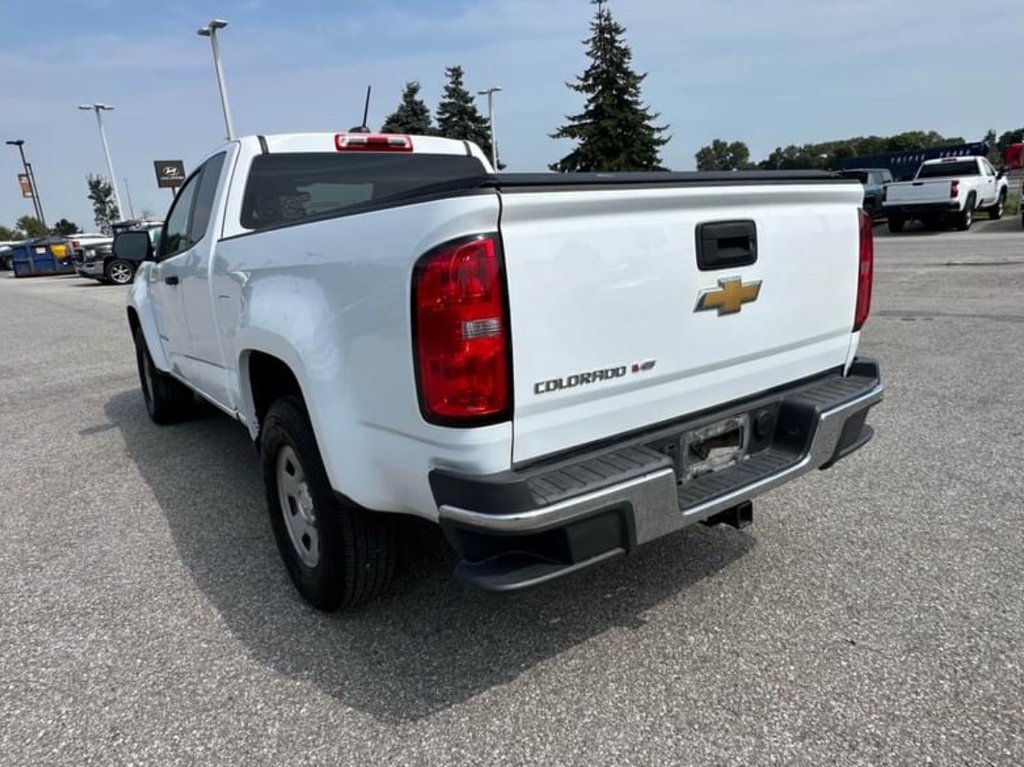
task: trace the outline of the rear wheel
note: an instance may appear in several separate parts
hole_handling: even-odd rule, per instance
[[[1006,193],[1004,189],[1000,194],[996,204],[989,208],[988,213],[990,220],[999,220],[1003,215],[1005,209],[1006,197]]]
[[[193,393],[183,384],[171,376],[156,369],[143,336],[141,329],[136,329],[134,336],[138,369],[142,390],[148,413],[155,423],[165,425],[183,420],[191,414],[194,401]]]
[[[106,264],[104,272],[105,279],[111,283],[119,285],[126,285],[131,283],[134,277],[135,272],[135,268],[133,264],[127,261],[120,259],[113,259]]]
[[[888,219],[888,230],[892,233],[899,233],[903,231],[905,226],[905,222],[904,219],[890,216]]]
[[[966,231],[970,229],[973,223],[975,198],[972,194],[966,202],[964,208],[959,215],[957,221],[957,228],[961,231]]]
[[[329,611],[357,605],[379,594],[393,577],[396,560],[397,538],[393,520],[386,514],[369,512],[339,498],[331,488],[305,407],[299,397],[287,396],[274,403],[268,411],[261,428],[262,469],[271,522],[278,548],[292,581],[305,600],[318,609]]]

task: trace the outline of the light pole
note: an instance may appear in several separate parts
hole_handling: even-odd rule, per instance
[[[101,115],[102,111],[113,111],[114,107],[110,105],[97,102],[98,103],[78,105],[78,109],[85,111],[94,111],[96,116],[98,126],[107,166],[109,178],[118,212],[118,217],[123,218],[124,210],[119,196],[116,178]]]
[[[126,193],[128,198],[129,210],[132,219],[134,220],[135,216],[132,198],[130,191],[130,187],[128,183],[128,179],[125,177],[123,180],[125,187]]]
[[[205,26],[197,30],[198,35],[210,38],[224,117],[228,141],[233,140],[235,133],[229,105],[216,30],[222,29],[228,26],[228,22],[222,19],[213,19]]]
[[[493,99],[493,94],[497,92],[501,92],[503,88],[494,86],[484,90],[478,91],[478,95],[487,95],[488,118],[491,146],[491,160],[494,171],[498,171],[497,152],[495,133]]]
[[[8,140],[4,143],[17,147],[19,151],[25,174],[28,178],[32,189],[32,193],[33,207],[37,218],[46,228],[46,224],[40,199],[39,198],[38,191],[31,166],[27,161],[24,150],[24,140],[19,139],[17,140]]]

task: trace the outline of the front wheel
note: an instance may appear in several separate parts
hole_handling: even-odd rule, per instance
[[[126,285],[131,283],[134,278],[135,270],[135,266],[130,262],[120,259],[114,259],[107,263],[104,272],[105,279],[109,282],[118,285]]]
[[[156,424],[165,425],[183,420],[191,414],[194,401],[193,393],[183,384],[171,376],[156,369],[148,349],[141,329],[137,329],[134,334],[138,370],[144,399],[149,416]]]
[[[1000,220],[1005,210],[1006,194],[1005,190],[1000,193],[999,197],[995,205],[990,208],[988,212],[990,220]]]
[[[904,230],[905,222],[903,219],[889,216],[888,221],[888,230],[892,233],[900,233]]]
[[[277,546],[292,581],[304,599],[314,607],[326,611],[355,606],[379,594],[391,580],[395,569],[397,538],[393,521],[386,514],[369,512],[339,498],[330,485],[306,409],[299,397],[289,396],[279,400],[270,407],[261,427],[261,459],[267,502]]]

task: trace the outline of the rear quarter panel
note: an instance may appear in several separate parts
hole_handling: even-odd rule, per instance
[[[408,512],[436,520],[437,512],[426,477],[435,466],[482,474],[508,469],[511,451],[511,425],[506,423],[478,429],[448,429],[427,425],[419,412],[411,333],[411,282],[414,264],[426,251],[447,240],[498,229],[498,200],[495,194],[480,194],[381,210],[225,239],[218,244],[213,269],[217,319],[240,395],[242,415],[256,435],[246,362],[251,351],[265,352],[287,363],[300,383],[332,486],[364,507],[378,510]]]

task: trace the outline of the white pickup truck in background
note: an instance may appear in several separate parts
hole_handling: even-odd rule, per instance
[[[694,522],[748,523],[752,498],[807,471],[830,466],[870,440],[867,411],[883,397],[877,363],[856,356],[860,330],[869,313],[873,263],[872,222],[861,210],[861,184],[816,173],[494,174],[477,146],[448,139],[343,133],[242,137],[203,160],[178,193],[155,249],[144,232],[121,233],[115,248],[144,259],[129,293],[127,312],[148,412],[160,424],[186,417],[195,392],[245,425],[259,446],[270,517],[282,557],[301,595],[321,610],[356,604],[383,589],[399,559],[395,515],[414,515],[439,524],[459,557],[456,575],[485,589],[508,590],[539,583],[608,559]]]
[[[885,187],[882,206],[890,232],[900,233],[908,220],[916,219],[930,226],[937,226],[951,221],[961,230],[970,230],[976,210],[984,210],[992,220],[1002,218],[1008,192],[1008,183],[1003,173],[996,170],[985,157],[947,157],[923,162],[913,181],[888,183]]]

